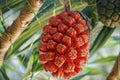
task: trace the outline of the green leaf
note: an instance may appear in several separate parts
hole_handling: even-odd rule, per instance
[[[22,78],[25,79],[28,77],[30,77],[33,78],[31,77],[35,74],[33,73],[40,72],[43,70],[42,65],[41,61],[40,63],[39,61],[38,63],[39,53],[37,49],[36,47],[33,51],[33,52],[29,60],[27,67],[26,73],[24,77]],[[31,68],[31,66],[32,66],[32,67]]]
[[[109,48],[114,47],[118,45],[120,45],[120,42],[116,41],[118,42],[110,43],[109,43],[103,46],[102,48]]]
[[[12,8],[13,8],[21,4],[21,3],[25,3],[27,1],[23,0],[10,0],[10,1],[5,4],[6,5],[0,6],[2,13],[4,13],[11,9]]]
[[[40,63],[37,63],[35,67],[34,67],[32,71],[30,70],[27,72],[23,78],[23,80],[27,80],[25,79],[31,76],[35,73],[37,72],[41,72],[43,69],[42,63],[38,62]]]
[[[87,67],[83,67],[83,70],[86,71],[93,71],[94,69],[95,68]]]
[[[27,64],[29,60],[29,57],[25,55],[21,55],[23,56],[19,55],[18,57],[21,62],[24,66],[25,67],[27,67]]]
[[[0,33],[0,36],[2,36],[2,33]]]
[[[108,40],[109,42],[114,40],[113,36],[112,38],[111,36]]]
[[[103,28],[95,40],[93,45],[90,50],[90,57],[92,57],[96,51],[100,49],[106,42],[114,31],[115,29],[116,28],[111,28],[104,26]]]
[[[34,66],[33,72],[38,72],[43,70],[43,64],[40,62],[39,61],[35,67]]]
[[[88,67],[84,67],[83,70],[89,72],[89,75],[95,75],[103,73],[100,69]]]
[[[96,63],[102,63],[114,61],[116,58],[116,56],[109,56],[107,57],[98,59],[94,61],[90,62],[90,64],[93,63],[91,64]]]
[[[0,67],[0,72],[2,75],[4,79],[5,80],[10,80],[6,73],[5,69],[2,67],[1,69]]]
[[[72,80],[80,80],[84,77],[90,74],[90,72],[88,72],[86,73],[81,75],[75,76],[77,77],[72,78]]]
[[[89,75],[97,75],[102,74],[104,73],[100,70],[93,69],[95,70],[91,71]]]
[[[26,72],[27,72],[31,71],[31,67],[33,64],[34,55],[31,55],[29,60],[28,63],[26,70]]]
[[[0,18],[0,24],[1,24],[3,29],[5,30],[3,31],[7,31],[5,24],[5,20],[3,16],[3,14]]]
[[[86,73],[81,75],[79,75],[73,78],[72,80],[80,80],[84,77],[88,75],[92,75],[90,76],[94,75],[98,75],[101,74],[105,76],[107,75],[104,71],[96,68],[86,67],[84,67],[83,70],[87,72]]]
[[[34,55],[31,55],[27,65],[26,72],[26,73],[23,78],[25,78],[29,76],[31,76],[32,72],[31,69],[33,68],[31,67],[33,64]]]
[[[84,67],[83,70],[90,73],[87,75],[96,75],[101,74],[105,76],[108,75],[104,72],[105,71],[97,68],[88,67]]]
[[[11,66],[4,63],[3,66],[4,68],[9,70],[17,72],[18,70]]]
[[[95,68],[88,67],[84,67],[83,70],[83,71],[87,71],[85,72],[87,73],[81,74],[73,78],[72,80],[80,80],[84,77],[88,75],[96,75],[101,74],[106,75],[104,72],[99,69]]]

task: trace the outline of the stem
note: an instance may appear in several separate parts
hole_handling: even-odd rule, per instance
[[[7,32],[4,33],[0,38],[0,66],[2,66],[3,59],[5,54],[9,48],[17,39],[20,35],[27,27],[33,18],[34,18],[35,14],[37,14],[37,13],[39,9],[42,5],[44,1],[45,0],[29,0],[29,3],[31,4],[31,8],[29,5],[30,4],[27,4],[25,6],[18,17],[13,23],[11,26],[12,27],[7,28]],[[31,9],[32,6],[32,11]],[[33,12],[34,10],[34,14]]]
[[[72,4],[73,0],[64,0],[65,6],[65,11],[68,12],[69,12]]]
[[[113,68],[111,72],[108,76],[106,80],[120,80],[120,52],[117,58]]]

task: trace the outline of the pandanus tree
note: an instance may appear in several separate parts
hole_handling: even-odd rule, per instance
[[[56,79],[57,80],[61,79],[80,80],[80,79],[85,80],[104,80],[102,79],[111,80],[119,80],[120,78],[120,20],[120,0],[0,0],[0,68],[0,80],[52,80]],[[21,74],[13,77],[14,73]],[[97,75],[99,77],[93,77]]]

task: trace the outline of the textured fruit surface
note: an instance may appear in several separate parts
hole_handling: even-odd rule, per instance
[[[120,0],[96,0],[98,13],[100,20],[107,26],[113,28],[120,25]]]
[[[87,63],[89,52],[89,32],[88,27],[85,20],[84,21],[82,17],[79,13],[79,12],[72,11],[70,12],[64,12],[60,14],[50,18],[49,20],[49,24],[44,27],[43,32],[43,33],[40,38],[41,42],[41,45],[39,46],[40,56],[40,60],[43,64],[44,70],[52,73],[54,77],[65,78],[70,78],[74,76],[75,76],[82,71],[82,67]]]

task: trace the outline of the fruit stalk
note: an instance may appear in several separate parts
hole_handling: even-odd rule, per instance
[[[31,21],[37,13],[39,9],[42,5],[45,0],[30,0],[28,1],[30,2],[25,5],[17,19],[15,20],[11,26],[7,28],[7,32],[4,33],[0,38],[0,66],[2,66],[2,64],[4,57],[5,54],[9,48],[17,39],[20,35],[27,27]]]
[[[71,6],[73,2],[73,0],[65,0],[67,1],[64,0],[65,7],[65,11],[68,12],[70,11]]]

